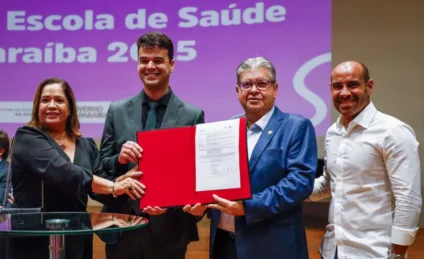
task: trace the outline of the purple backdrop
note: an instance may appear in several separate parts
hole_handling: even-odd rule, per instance
[[[312,120],[318,135],[324,135],[330,123],[330,97],[328,83],[331,66],[331,0],[309,0],[227,1],[222,0],[208,1],[174,1],[162,0],[150,1],[83,1],[23,0],[4,2],[0,10],[0,127],[13,136],[16,128],[29,120],[33,95],[38,84],[47,77],[59,76],[71,83],[77,98],[84,136],[101,137],[105,116],[109,102],[125,98],[138,93],[142,87],[136,69],[136,62],[131,59],[130,47],[142,33],[161,30],[173,39],[176,50],[176,66],[171,78],[171,87],[180,98],[205,110],[207,121],[222,120],[243,112],[236,98],[235,86],[236,82],[235,70],[241,61],[249,57],[266,56],[275,66],[280,87],[276,105],[284,111],[300,114]],[[139,19],[146,13],[146,23],[140,22],[139,28],[128,28],[125,22],[127,15],[139,13]],[[94,53],[72,57],[65,54],[61,59],[60,48],[71,48],[78,52],[81,47],[89,47]],[[229,12],[231,18],[240,16],[240,24],[224,25],[221,18]],[[106,23],[106,15],[114,20]],[[106,24],[110,28],[101,30]],[[113,50],[113,44],[120,47]],[[120,56],[118,50],[124,51]],[[124,52],[126,45],[129,50]]]

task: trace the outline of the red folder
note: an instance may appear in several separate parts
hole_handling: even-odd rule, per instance
[[[196,192],[196,181],[195,146],[196,126],[190,126],[137,132],[137,142],[143,149],[143,153],[142,157],[139,161],[139,169],[143,174],[140,181],[146,185],[146,191],[144,196],[140,200],[140,208],[142,209],[148,206],[158,206],[162,208],[171,207],[178,207],[190,204],[202,203],[203,204],[214,203],[212,193],[229,200],[239,200],[251,198],[251,192],[248,165],[246,123],[245,118],[240,118],[239,150],[240,182],[240,188],[210,191],[211,190]]]

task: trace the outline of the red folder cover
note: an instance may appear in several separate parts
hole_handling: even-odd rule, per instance
[[[240,182],[240,188],[210,191],[196,191],[196,181],[195,146],[196,126],[190,126],[137,132],[137,142],[143,149],[143,153],[142,157],[139,161],[139,169],[143,174],[140,181],[147,186],[145,194],[140,200],[140,208],[142,209],[148,206],[158,206],[162,208],[184,206],[188,204],[192,205],[198,203],[206,204],[214,202],[211,194],[215,194],[223,198],[230,200],[239,200],[251,198],[251,192],[248,165],[246,123],[245,118],[240,118],[239,150]]]

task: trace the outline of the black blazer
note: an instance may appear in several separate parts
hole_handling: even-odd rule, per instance
[[[18,129],[16,134],[12,158],[12,180],[15,201],[11,206],[18,208],[36,208],[41,206],[41,181],[44,181],[44,211],[86,211],[87,198],[91,190],[94,167],[91,156],[98,155],[94,141],[89,144],[89,140],[83,138],[77,139],[74,163],[72,163],[65,153],[53,139],[47,134],[40,130],[33,127],[24,126]]]
[[[125,173],[135,165],[131,163],[125,165],[118,164],[118,158],[122,145],[127,141],[136,141],[136,131],[143,131],[142,118],[142,100],[141,93],[137,95],[124,100],[112,103],[109,107],[106,120],[100,148],[100,154],[104,169],[110,176],[117,177]],[[106,200],[100,200],[105,204],[103,211],[107,212],[124,213],[147,216],[150,221],[149,227],[155,238],[162,247],[169,249],[174,249],[186,247],[190,241],[198,240],[198,233],[196,224],[198,220],[196,217],[182,211],[182,209],[169,209],[167,213],[157,216],[149,216],[142,213],[139,208],[139,200],[133,201],[128,196],[124,195],[115,199],[110,197]],[[171,98],[169,102],[160,128],[168,128],[192,125],[204,123],[204,112],[201,110],[182,101],[172,93]],[[110,244],[119,241],[110,236],[102,240]],[[176,195],[171,193],[168,195]]]
[[[102,177],[102,168],[99,153],[95,142],[91,139],[80,137],[76,139],[75,148],[75,155],[73,163],[56,142],[47,133],[33,127],[24,126],[18,129],[16,134],[12,157],[12,178],[15,201],[12,205],[13,208],[40,208],[42,199],[41,182],[44,181],[44,211],[48,212],[57,211],[86,211],[88,195],[91,195],[93,174]],[[35,237],[33,238],[13,238],[10,245],[13,258],[48,258],[48,237]],[[92,236],[70,236],[66,238],[66,258],[92,258]]]

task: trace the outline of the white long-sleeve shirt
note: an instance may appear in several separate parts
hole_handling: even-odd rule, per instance
[[[339,259],[387,258],[387,253],[391,243],[408,246],[412,244],[418,229],[419,214],[421,210],[420,165],[418,150],[418,144],[413,129],[396,118],[377,111],[371,102],[345,129],[340,118],[327,131],[325,143],[326,158],[324,174],[315,181],[313,193],[310,198],[315,201],[332,195],[329,214],[329,224],[320,249],[322,255],[325,259],[334,258],[337,245]]]

